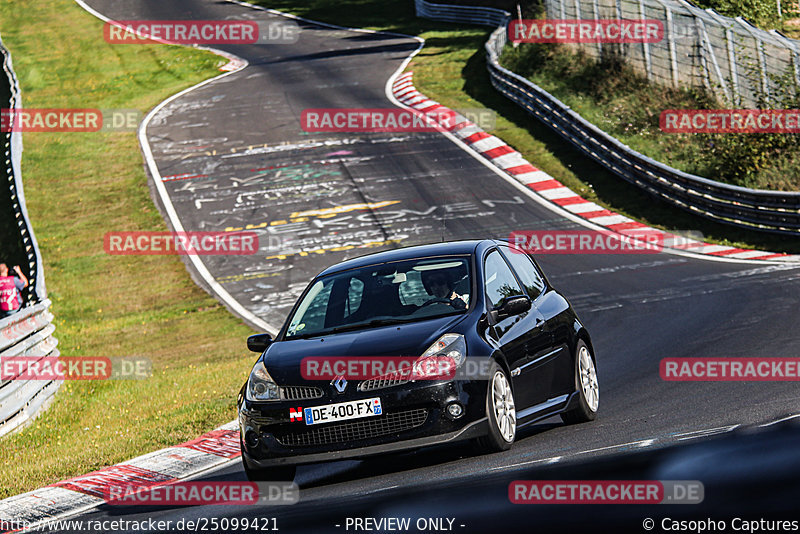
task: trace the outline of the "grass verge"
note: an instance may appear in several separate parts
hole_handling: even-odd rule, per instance
[[[585,198],[643,223],[670,231],[686,231],[701,232],[707,241],[732,246],[795,253],[800,252],[800,242],[789,237],[741,229],[707,220],[657,201],[637,188],[615,176],[581,154],[557,135],[496,91],[488,80],[483,45],[491,32],[490,28],[443,23],[416,18],[413,3],[405,0],[311,0],[301,3],[296,0],[255,0],[257,4],[311,19],[346,26],[398,32],[423,37],[426,41],[425,46],[409,65],[408,70],[413,70],[415,87],[423,94],[453,109],[484,107],[497,112],[496,127],[488,132],[501,138],[537,166]]]
[[[141,355],[153,359],[155,373],[149,381],[69,383],[61,389],[53,406],[25,431],[0,440],[0,499],[191,438],[234,417],[235,396],[253,358],[243,351],[243,338],[251,331],[191,281],[181,261],[174,257],[105,256],[101,238],[107,230],[165,230],[164,223],[150,200],[137,141],[133,133],[60,134],[26,133],[23,173],[29,212],[40,243],[62,353],[79,356]],[[415,19],[412,3],[405,0],[312,0],[298,7],[296,0],[278,0],[266,6],[314,19],[343,25],[395,31],[425,37],[427,45],[411,65],[420,91],[452,108],[487,107],[498,111],[497,127],[493,131],[544,170],[589,199],[653,225],[671,229],[698,229],[717,242],[777,250],[787,249],[785,240],[710,223],[657,203],[579,155],[556,136],[495,92],[487,80],[482,48],[489,30]],[[12,54],[26,107],[150,108],[177,91],[216,74],[220,59],[205,52],[159,45],[108,45],[101,39],[102,24],[68,0],[32,3],[22,0],[0,2],[0,33]]]
[[[189,439],[235,418],[235,398],[253,360],[242,343],[251,330],[192,282],[181,260],[173,256],[109,256],[103,253],[103,234],[110,230],[167,230],[150,197],[136,133],[25,133],[22,171],[28,209],[40,245],[61,353],[70,356],[141,356],[153,360],[154,376],[141,381],[68,382],[61,388],[52,406],[22,432],[0,439],[0,499]],[[129,108],[146,112],[171,94],[218,74],[223,59],[207,52],[165,45],[109,45],[102,38],[102,23],[69,0],[41,2],[10,0],[0,3],[0,34],[11,53],[22,91],[23,103],[27,108]]]
[[[721,109],[726,107],[707,92],[692,88],[673,89],[649,83],[645,77],[637,73],[618,56],[609,53],[597,61],[587,55],[583,49],[574,49],[561,45],[522,44],[516,48],[506,47],[500,61],[505,67],[537,84],[589,121],[633,149],[649,157],[686,172],[739,186],[771,190],[800,191],[799,167],[800,145],[795,136],[783,134],[719,134],[665,133],[660,129],[659,120],[662,111],[668,109]],[[794,109],[795,105],[788,102],[773,106],[779,109]],[[786,91],[786,100],[792,100]]]

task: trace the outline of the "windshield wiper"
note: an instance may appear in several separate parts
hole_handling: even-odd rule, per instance
[[[344,325],[332,328],[328,333],[336,333],[350,330],[354,330],[366,327],[373,327],[390,325],[416,321],[418,318],[407,319],[409,318],[403,319],[396,318],[394,319],[376,319],[363,323],[359,323],[348,325]]]
[[[419,318],[412,318],[402,319],[396,318],[394,319],[376,319],[366,322],[340,326],[317,332],[311,332],[290,336],[289,339],[304,339],[314,337],[318,337],[330,334],[353,330],[364,328],[390,325],[416,321]]]

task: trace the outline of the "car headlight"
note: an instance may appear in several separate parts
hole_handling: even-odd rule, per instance
[[[456,369],[462,366],[466,358],[466,344],[464,336],[460,334],[450,333],[443,335],[426,350],[415,363],[412,380],[454,378]]]
[[[253,368],[249,377],[246,390],[246,398],[250,401],[275,401],[280,400],[280,392],[278,386],[269,374],[262,360],[259,360]]]

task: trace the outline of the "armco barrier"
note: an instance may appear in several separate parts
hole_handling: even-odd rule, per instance
[[[415,0],[417,16],[443,21],[498,26],[485,45],[488,71],[493,85],[498,91],[544,123],[582,152],[614,174],[673,205],[712,220],[745,228],[791,235],[800,236],[800,193],[758,190],[725,184],[677,170],[638,153],[590,123],[539,86],[501,66],[498,59],[507,41],[507,26],[511,14],[492,8],[485,8],[432,4],[424,0]]]
[[[796,40],[788,38],[775,30],[766,31],[758,28],[741,18],[726,17],[712,9],[702,9],[684,0],[585,0],[579,3],[568,0],[544,0],[545,10],[549,19],[620,18],[657,20],[663,25],[664,37],[657,42],[630,44],[614,48],[629,66],[653,82],[670,87],[703,87],[712,92],[727,106],[738,108],[753,107],[763,100],[771,102],[771,107],[778,108],[784,92],[788,93],[785,82],[778,81],[785,76],[795,83],[800,82],[800,70],[798,64],[800,49]],[[604,45],[597,43],[582,43],[577,45],[590,56],[599,57],[604,51]],[[765,8],[771,2],[763,2]]]
[[[0,194],[8,195],[27,263],[20,266],[26,273],[31,285],[24,307],[13,316],[0,320],[0,366],[4,358],[16,356],[58,356],[57,340],[52,335],[55,328],[49,311],[50,301],[46,299],[46,291],[38,246],[27,216],[20,171],[22,147],[22,134],[18,130],[11,133],[0,133],[4,164],[0,169],[0,176],[5,177],[0,185]],[[36,413],[54,394],[60,385],[60,381],[0,380],[0,437],[30,421]],[[11,56],[0,40],[0,58],[2,62],[0,81],[8,91],[0,91],[0,94],[10,94],[8,101],[0,101],[0,108],[17,109],[22,107],[18,82],[12,68]],[[0,249],[0,254],[7,254],[8,251]]]
[[[51,301],[47,300],[38,304],[24,308],[14,315],[0,321],[0,365],[5,358],[14,357],[51,357],[58,356],[57,341],[52,335],[55,328],[52,322],[53,317],[48,310]],[[26,380],[0,380],[0,437],[30,421],[35,414],[53,395],[60,385],[62,381]]]

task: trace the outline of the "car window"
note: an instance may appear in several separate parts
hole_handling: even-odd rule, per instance
[[[361,303],[364,289],[364,283],[357,278],[351,278],[349,284],[346,303],[346,308],[344,313],[345,317],[349,317],[358,311]]]
[[[326,276],[315,281],[304,297],[290,320],[286,333],[286,338],[319,335],[324,333],[373,327],[390,322],[407,322],[464,312],[470,304],[471,280],[469,256],[449,256],[445,257],[428,257],[366,266]]]
[[[307,294],[289,326],[287,333],[290,335],[301,335],[306,328],[310,331],[323,328],[325,319],[325,314],[330,298],[333,283],[327,283],[322,280],[318,280],[312,287]]]
[[[533,262],[527,254],[518,249],[507,246],[501,245],[500,248],[518,276],[530,297],[534,299],[540,295],[544,289],[545,285],[544,281],[538,272]]]
[[[411,271],[406,274],[406,281],[399,286],[399,298],[404,305],[412,305],[421,306],[431,298],[425,289],[421,277],[421,272],[417,271]]]
[[[508,265],[498,251],[494,250],[486,257],[484,270],[485,290],[493,308],[497,308],[507,297],[524,295],[517,281]]]

